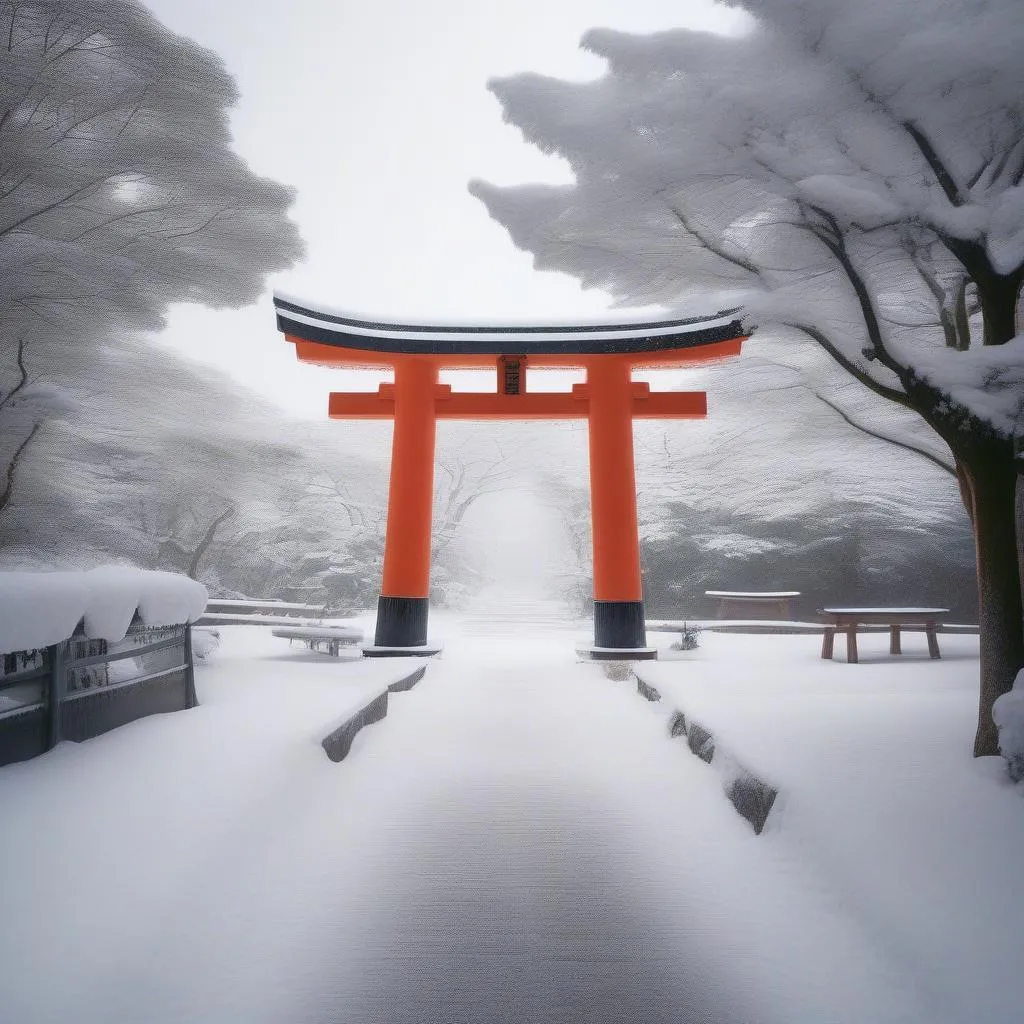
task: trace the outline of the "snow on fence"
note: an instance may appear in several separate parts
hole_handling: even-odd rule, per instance
[[[146,715],[196,706],[191,644],[191,624],[201,616],[207,599],[206,588],[185,576],[120,567],[107,567],[86,572],[0,572],[0,765],[36,756],[63,740],[82,741]]]

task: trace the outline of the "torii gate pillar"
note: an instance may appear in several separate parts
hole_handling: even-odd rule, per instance
[[[649,650],[646,646],[638,532],[632,423],[633,417],[633,399],[630,364],[623,359],[606,357],[589,361],[587,367],[589,398],[588,420],[593,559],[594,625],[594,647],[599,653],[602,649],[637,653]]]
[[[394,392],[394,427],[382,583],[376,622],[375,646],[381,653],[395,649],[426,646],[427,636],[436,419],[435,406],[438,369],[434,361],[423,356],[396,360]]]

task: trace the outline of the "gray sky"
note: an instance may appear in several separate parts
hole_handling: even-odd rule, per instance
[[[681,26],[727,30],[738,23],[737,15],[706,0],[529,0],[493,5],[467,0],[340,0],[292,0],[286,5],[260,0],[148,0],[148,5],[167,26],[220,53],[242,94],[233,116],[236,147],[257,172],[297,187],[295,214],[309,250],[304,264],[270,283],[314,301],[381,316],[591,316],[608,306],[605,295],[582,292],[572,278],[532,271],[530,255],[519,252],[465,187],[474,176],[499,183],[570,180],[564,162],[540,154],[502,121],[498,104],[486,89],[487,78],[528,70],[575,80],[600,76],[604,63],[578,49],[579,37],[596,25],[643,33]],[[301,366],[275,329],[269,290],[256,306],[238,312],[176,307],[161,343],[227,371],[299,416],[324,418],[328,390],[354,386],[350,375]]]

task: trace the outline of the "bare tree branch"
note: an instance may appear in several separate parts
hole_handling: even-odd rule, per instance
[[[15,472],[26,449],[41,427],[40,423],[36,422],[26,437],[15,450],[7,465],[5,473],[5,485],[3,490],[0,494],[0,511],[4,510],[9,504],[12,496],[15,479]]]
[[[171,208],[168,203],[155,206],[133,210],[123,214],[109,218],[94,226],[89,228],[77,235],[65,240],[69,243],[77,242],[88,235],[118,222],[142,215],[162,212]]]
[[[908,248],[911,260],[925,284],[936,300],[940,324],[944,335],[946,346],[955,349],[959,348],[959,338],[958,323],[954,312],[950,310],[949,295],[930,266],[925,261],[918,246],[911,244]],[[966,287],[966,277],[964,277],[962,286]]]
[[[660,190],[654,194],[660,196],[666,207],[688,233],[694,236],[705,249],[724,260],[754,276],[760,278],[762,273],[761,269],[752,262],[737,254],[728,251],[721,245],[713,241],[707,233],[699,230],[683,212],[661,195],[664,190]]]
[[[228,508],[212,521],[193,552],[187,568],[187,575],[193,579],[197,578],[197,573],[200,561],[212,542],[219,526],[227,519],[235,513],[236,509],[234,504],[229,504]]]
[[[24,184],[32,178],[34,174],[34,170],[30,170],[21,176],[15,184],[1,193],[0,194],[0,199],[6,199],[12,195]]]
[[[855,292],[862,315],[874,356],[903,381],[907,371],[887,349],[871,293],[848,253],[845,238],[833,216],[822,208],[812,204],[807,207],[828,225],[829,231],[816,232],[819,238],[834,256],[842,268]]]
[[[165,240],[185,238],[195,235],[201,232],[220,217],[225,216],[233,212],[230,207],[222,210],[217,210],[208,218],[197,226],[189,230],[178,233],[160,233],[158,237]]]
[[[13,232],[32,220],[56,209],[73,199],[93,192],[112,176],[108,175],[89,182],[85,185],[66,194],[40,208],[29,213],[13,223],[0,230],[0,237]]]
[[[876,380],[848,358],[821,330],[811,325],[793,321],[784,321],[784,325],[805,333],[824,349],[839,365],[861,383],[880,396],[909,409],[915,408],[906,394],[889,387]]]
[[[14,397],[26,387],[29,383],[27,369],[24,360],[25,337],[21,337],[18,342],[16,359],[19,370],[19,380],[5,396],[0,401],[0,410],[8,405]]]
[[[909,441],[874,430],[855,420],[841,407],[804,382],[799,382],[775,388],[763,389],[767,391],[777,391],[798,388],[809,391],[812,395],[835,412],[849,425],[864,434],[922,456],[953,477],[957,475],[954,463],[946,461],[932,452]]]
[[[964,275],[958,283],[953,314],[954,329],[956,341],[954,347],[959,351],[966,351],[970,348],[971,342],[970,327],[967,300],[967,292],[970,281]]]
[[[920,125],[911,120],[898,120],[888,107],[877,96],[861,83],[862,87],[876,105],[880,107],[902,127],[912,139],[935,176],[938,183],[951,204],[958,207],[964,205],[967,200],[951,173],[939,156],[937,150]]]

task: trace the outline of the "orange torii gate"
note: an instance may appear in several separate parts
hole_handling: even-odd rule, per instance
[[[665,368],[702,364],[738,355],[746,336],[732,310],[709,318],[606,325],[526,326],[415,325],[367,321],[275,294],[277,324],[302,361],[337,367],[393,370],[395,383],[382,383],[376,393],[331,393],[329,400],[330,418],[393,418],[394,427],[382,585],[378,605],[374,647],[365,648],[366,655],[433,654],[427,636],[436,419],[588,419],[589,434],[595,625],[592,657],[629,659],[655,656],[646,645],[638,537],[632,427],[633,418],[702,418],[708,413],[705,392],[651,392],[648,383],[632,381],[633,368]],[[530,393],[525,386],[527,368],[585,369],[586,381],[563,393]],[[497,392],[462,393],[438,381],[440,369],[497,369]]]

